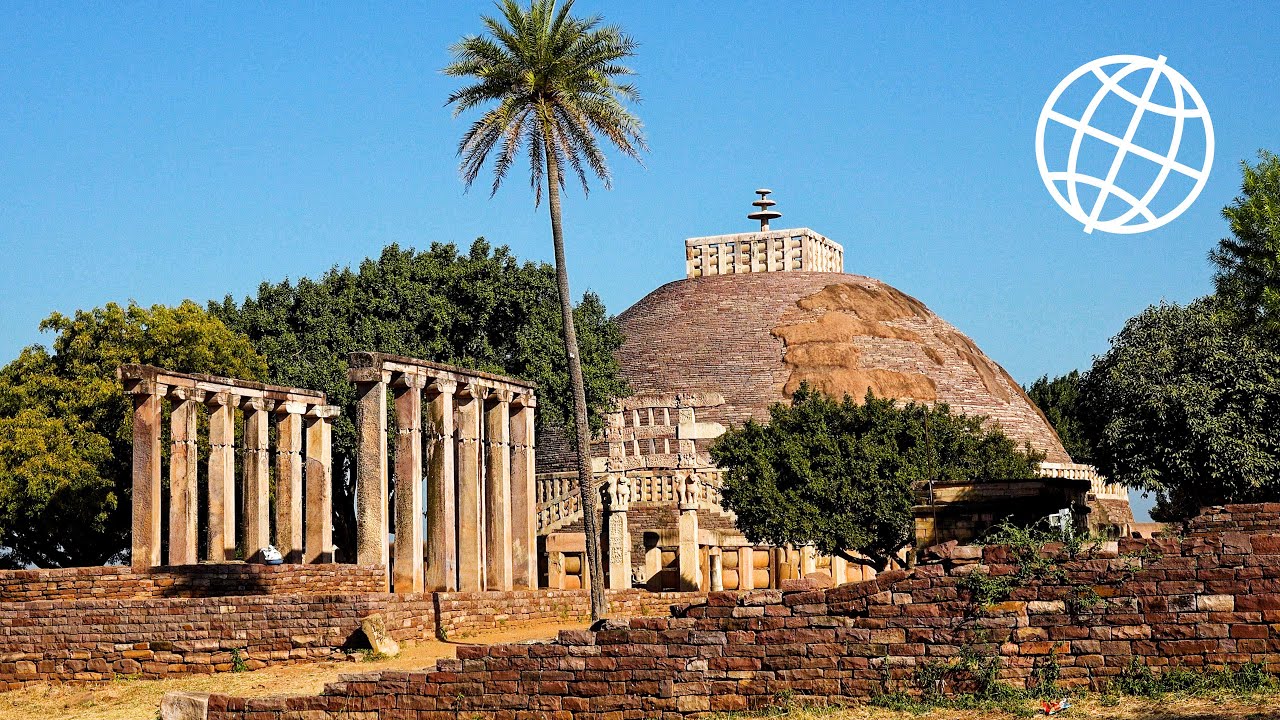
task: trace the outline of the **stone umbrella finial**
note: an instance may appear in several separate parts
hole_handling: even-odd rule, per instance
[[[762,188],[755,191],[761,197],[752,204],[760,209],[747,215],[748,219],[759,220],[761,224],[761,232],[769,230],[769,220],[781,217],[781,213],[770,208],[776,204],[776,202],[768,199],[768,195],[772,193],[772,190]]]

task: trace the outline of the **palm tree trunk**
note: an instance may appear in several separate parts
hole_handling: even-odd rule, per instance
[[[560,297],[564,331],[564,339],[573,398],[576,438],[578,483],[583,519],[592,622],[602,619],[607,613],[597,520],[597,495],[594,487],[590,441],[590,429],[582,370],[576,335],[562,234],[560,196],[560,170],[556,156],[551,147],[546,147],[549,210],[551,218],[557,282]]]

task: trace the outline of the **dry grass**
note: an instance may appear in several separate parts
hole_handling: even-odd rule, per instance
[[[479,633],[465,641],[453,642],[427,641],[405,647],[398,657],[370,662],[323,662],[269,667],[251,672],[187,676],[163,680],[122,679],[111,682],[79,685],[41,684],[6,693],[0,693],[0,720],[155,720],[163,694],[172,691],[215,692],[240,696],[259,696],[281,694],[302,695],[319,693],[326,683],[336,681],[339,675],[380,670],[414,670],[430,666],[436,659],[454,656],[457,645],[514,642],[553,637],[562,629],[582,629],[586,623],[524,623],[488,633]]]

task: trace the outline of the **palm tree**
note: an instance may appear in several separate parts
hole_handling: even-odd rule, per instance
[[[609,188],[612,180],[597,136],[602,136],[625,155],[639,161],[639,151],[646,150],[641,121],[624,107],[624,101],[639,101],[635,87],[619,80],[633,72],[619,62],[633,55],[637,44],[616,26],[603,26],[601,17],[576,18],[570,14],[574,0],[557,7],[555,0],[532,0],[526,10],[514,0],[499,0],[501,18],[483,17],[489,36],[467,36],[450,48],[454,60],[443,73],[476,80],[448,96],[455,116],[476,107],[491,106],[472,125],[459,143],[460,168],[467,188],[477,179],[494,149],[492,196],[523,149],[527,156],[536,205],[541,203],[543,179],[546,183],[557,278],[574,409],[573,427],[576,437],[578,484],[583,512],[593,621],[606,613],[590,447],[590,425],[565,260],[560,201],[566,163],[588,194],[587,168]]]

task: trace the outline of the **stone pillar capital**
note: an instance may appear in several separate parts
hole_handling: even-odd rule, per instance
[[[306,413],[307,417],[320,419],[331,420],[337,417],[341,414],[341,407],[334,405],[313,405],[308,407]]]
[[[391,372],[380,369],[382,368],[366,367],[364,368],[351,368],[348,372],[349,379],[354,383],[358,385],[362,385],[382,383],[389,383],[391,378]]]
[[[617,473],[610,473],[607,477],[603,486],[607,511],[613,513],[620,512],[624,513],[628,511],[631,497],[631,481],[625,474]]]
[[[678,477],[676,491],[680,512],[697,511],[701,493],[701,476],[695,472],[690,472],[682,477]]]
[[[180,401],[188,401],[203,402],[206,395],[205,391],[187,387],[178,387],[170,387],[167,394],[170,399]]]
[[[211,408],[215,408],[232,405],[233,400],[229,392],[217,392],[209,393],[204,400],[204,403]]]
[[[390,385],[398,390],[409,389],[423,389],[428,383],[428,378],[423,375],[415,373],[395,373],[391,376]]]
[[[247,412],[252,411],[262,411],[268,408],[267,401],[260,397],[251,397],[241,396],[237,398],[238,402],[241,409]]]
[[[531,391],[514,392],[511,401],[512,406],[518,408],[535,408],[537,405],[535,394]]]
[[[427,393],[432,396],[443,395],[455,395],[458,389],[458,383],[455,381],[436,378],[432,378],[426,388]]]
[[[275,402],[274,412],[280,415],[300,415],[306,412],[308,406],[304,403],[300,402],[286,401]]]

